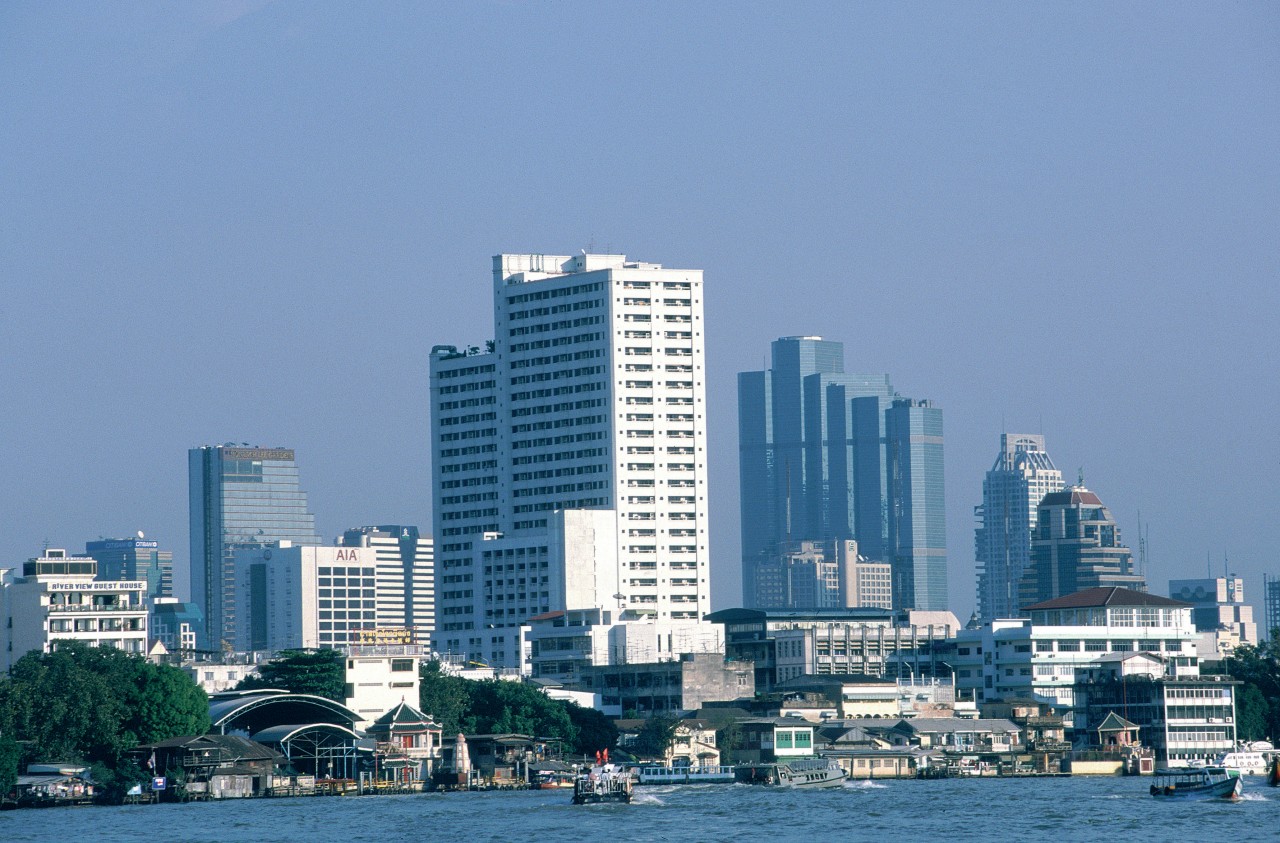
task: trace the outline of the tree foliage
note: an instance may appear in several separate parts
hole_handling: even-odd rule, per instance
[[[150,743],[180,735],[204,733],[209,725],[207,696],[185,673],[174,667],[151,664],[139,656],[104,647],[92,647],[76,642],[62,642],[54,653],[30,652],[15,664],[8,679],[0,683],[0,732],[27,744],[27,760],[98,762],[114,769],[122,765],[123,752],[141,743]]]
[[[570,747],[576,739],[577,731],[571,722],[565,703],[551,699],[539,688],[522,683],[495,679],[475,682],[470,690],[472,700],[463,732],[474,733],[514,733],[561,740]]]
[[[612,719],[595,709],[583,707],[573,702],[566,702],[565,706],[571,723],[578,733],[571,749],[575,755],[590,756],[601,750],[615,750],[618,738],[618,731]]]
[[[471,705],[470,686],[477,683],[455,676],[449,675],[437,659],[421,663],[419,672],[420,688],[419,709],[440,724],[445,735],[452,735],[462,730],[463,724]]]
[[[664,757],[674,741],[679,723],[678,718],[665,715],[653,715],[645,721],[632,746],[635,755],[640,758],[660,759]]]
[[[21,748],[12,737],[5,735],[0,737],[0,796],[8,795],[13,791],[20,770]]]
[[[236,686],[236,690],[281,689],[294,693],[311,694],[324,697],[340,703],[345,703],[346,697],[344,656],[340,651],[327,649],[294,649],[281,651],[277,657],[259,667],[258,676],[248,676]]]
[[[551,699],[540,688],[520,682],[499,680],[470,680],[449,674],[439,661],[424,662],[420,668],[420,710],[440,723],[445,735],[461,732],[468,734],[515,733],[562,741],[566,749],[576,749],[580,728],[568,703]],[[595,729],[603,728],[591,719],[595,712],[586,708],[586,714],[578,715],[580,721]]]
[[[1274,635],[1271,640],[1257,647],[1243,646],[1236,648],[1232,656],[1224,661],[1227,674],[1243,683],[1238,689],[1236,698],[1239,734],[1242,739],[1253,740],[1269,737],[1273,739],[1280,739],[1280,643]]]

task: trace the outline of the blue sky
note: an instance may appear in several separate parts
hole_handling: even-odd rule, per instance
[[[40,550],[143,529],[187,560],[186,448],[231,440],[294,447],[323,534],[366,523],[430,523],[427,356],[433,343],[478,343],[492,335],[488,258],[498,252],[572,253],[585,247],[705,271],[711,441],[713,601],[718,609],[738,602],[735,372],[761,367],[772,338],[802,333],[844,341],[849,369],[888,373],[902,394],[932,399],[945,409],[952,608],[965,617],[974,605],[973,514],[1002,430],[1044,432],[1057,465],[1101,494],[1136,548],[1138,510],[1149,527],[1152,590],[1228,559],[1258,602],[1263,571],[1278,572],[1277,471],[1280,155],[1280,14],[1274,4],[293,3],[8,3],[0,8],[0,388],[0,565],[15,565]]]

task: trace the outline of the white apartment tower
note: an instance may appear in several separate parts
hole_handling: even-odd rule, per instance
[[[552,611],[599,608],[604,625],[628,628],[625,659],[637,660],[636,641],[652,661],[670,653],[704,648],[711,627],[700,622],[709,609],[705,387],[702,272],[628,260],[624,255],[501,255],[494,257],[494,338],[486,349],[435,346],[431,359],[434,526],[437,573],[437,650],[496,666],[515,667],[524,663],[519,627],[530,617]]]

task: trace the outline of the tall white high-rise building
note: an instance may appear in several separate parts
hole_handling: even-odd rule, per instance
[[[422,536],[415,525],[381,525],[354,528],[345,531],[339,543],[346,547],[370,547],[374,549],[376,560],[376,624],[382,630],[401,628],[412,633],[412,637],[417,643],[428,644],[435,624],[435,596],[433,538]]]
[[[709,575],[702,272],[628,260],[624,255],[498,255],[493,260],[495,332],[486,349],[436,346],[431,356],[433,480],[437,584],[436,650],[497,666],[516,667],[526,662],[519,628],[530,617],[556,611],[594,608],[619,637],[612,651],[634,661],[638,651],[657,659],[674,652],[704,649],[716,633],[700,619],[709,609]]]
[[[1001,449],[991,470],[987,473],[983,483],[983,504],[974,510],[979,522],[975,538],[975,549],[978,571],[978,613],[983,620],[1018,617],[1019,612],[1019,581],[1030,562],[1032,537],[1037,517],[1037,506],[1046,494],[1064,489],[1063,477],[1045,450],[1045,441],[1042,435],[1001,433]]]

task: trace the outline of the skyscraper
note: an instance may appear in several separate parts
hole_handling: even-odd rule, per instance
[[[772,369],[739,374],[739,444],[744,603],[756,607],[757,595],[778,590],[770,583],[757,583],[758,574],[775,580],[784,553],[796,543],[856,540],[860,553],[870,560],[887,562],[894,566],[894,604],[897,608],[946,609],[946,564],[941,410],[930,403],[897,397],[886,375],[844,373],[843,344],[811,336],[783,337],[772,344]]]
[[[926,400],[895,398],[886,413],[886,451],[888,456],[889,558],[893,571],[894,607],[942,611],[947,609],[948,598],[943,449],[942,410]]]
[[[147,598],[172,597],[172,552],[160,549],[158,541],[145,539],[140,532],[138,538],[122,539],[109,539],[87,542],[85,555],[94,558],[98,565],[97,580],[139,580],[147,583]]]
[[[437,650],[496,665],[517,666],[522,658],[520,627],[528,618],[551,611],[601,608],[602,624],[644,637],[653,658],[685,649],[690,638],[709,632],[699,619],[709,610],[704,342],[701,270],[669,269],[616,255],[497,255],[493,261],[495,336],[485,350],[436,345],[431,357],[434,523],[437,581]]]
[[[1148,590],[1144,578],[1134,572],[1131,551],[1122,543],[1120,529],[1109,511],[1095,493],[1079,484],[1047,494],[1038,505],[1036,527],[1032,537],[1031,563],[1023,574],[1019,587],[1020,608],[1046,601],[1089,588],[1118,587],[1139,591]]]
[[[887,375],[844,373],[843,344],[811,335],[778,338],[771,346],[771,369],[738,374],[741,521],[744,599],[746,606],[755,606],[757,567],[762,564],[777,566],[784,548],[801,541],[821,542],[855,539],[866,557],[883,560],[888,537],[885,505],[884,412],[894,394]]]
[[[975,538],[975,555],[978,571],[978,614],[984,621],[1017,617],[1019,609],[1019,581],[1030,562],[1032,533],[1035,528],[1038,504],[1046,494],[1063,490],[1064,484],[1061,474],[1045,450],[1044,436],[1031,434],[1001,434],[1001,449],[983,482],[983,503],[974,509],[979,522]]]
[[[301,488],[293,449],[227,445],[205,446],[189,450],[189,484],[192,599],[204,613],[205,629],[201,647],[209,650],[233,645],[236,636],[235,613],[235,550],[256,547],[283,540],[299,545],[320,545],[313,514],[308,510],[306,494]]]
[[[418,527],[405,525],[364,526],[346,530],[340,540],[343,547],[372,547],[376,557],[376,621],[379,629],[400,628],[412,630],[420,643],[428,643],[435,626],[435,591],[433,539],[420,535]]]

